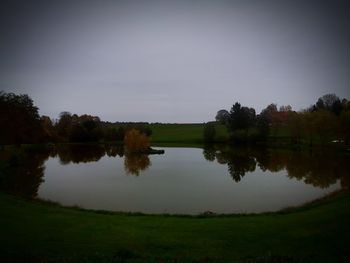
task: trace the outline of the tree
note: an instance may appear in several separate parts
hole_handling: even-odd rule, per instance
[[[316,110],[327,110],[332,112],[336,115],[339,116],[343,109],[345,105],[340,101],[339,97],[334,94],[326,94],[319,98],[313,108]]]
[[[215,118],[217,122],[218,122],[222,124],[227,124],[228,121],[230,117],[230,113],[227,110],[223,109],[218,111]]]
[[[282,126],[286,126],[288,119],[289,114],[293,111],[290,110],[292,109],[290,105],[280,107],[280,111],[277,110],[277,104],[271,103],[273,104],[268,105],[265,109],[264,108],[260,114],[260,115],[264,115],[264,117],[268,120],[270,129],[272,130],[275,136]]]
[[[43,129],[41,125],[40,117],[38,112],[38,108],[34,104],[31,98],[27,95],[17,95],[13,93],[6,93],[0,90],[0,143],[14,144],[29,143],[34,143],[38,142],[42,139]]]
[[[135,129],[130,129],[126,134],[124,138],[124,144],[126,148],[127,151],[133,153],[144,152],[148,150],[150,146],[150,142],[148,137],[146,135]]]
[[[205,142],[214,142],[215,140],[216,131],[215,128],[214,124],[210,123],[206,123],[203,130],[203,137]]]
[[[57,137],[52,120],[47,116],[41,116],[40,121],[41,119],[41,124],[43,131],[43,137],[44,141],[56,141]]]
[[[334,93],[332,94],[328,94],[324,95],[318,99],[321,100],[323,103],[325,108],[327,109],[331,109],[332,105],[338,101],[339,101],[338,95],[337,97]]]
[[[278,111],[277,108],[277,104],[272,103],[270,104],[269,104],[266,108],[262,110],[262,113],[270,115],[273,114],[273,113]]]
[[[316,110],[325,109],[325,105],[323,100],[320,98],[319,98],[316,103],[315,106],[315,108]]]
[[[116,140],[119,141],[123,141],[125,136],[125,129],[123,127],[119,127],[117,130],[116,135]]]
[[[98,141],[103,138],[103,132],[100,121],[99,117],[85,114],[80,116],[76,114],[72,114],[69,112],[61,112],[60,115],[59,120],[56,125],[56,129],[59,136],[61,140],[65,141],[76,142],[85,142]]]
[[[314,112],[306,111],[299,113],[300,114],[303,121],[304,127],[304,131],[303,131],[306,138],[308,138],[309,142],[309,146],[312,146],[313,144],[315,134],[317,134],[318,130],[316,126],[314,116]]]
[[[287,127],[290,132],[291,138],[292,136],[292,140],[295,144],[299,144],[305,130],[304,119],[301,113],[292,112],[289,116],[287,123]]]
[[[107,141],[123,141],[124,139],[125,133],[125,129],[121,126],[117,128],[113,127],[109,127],[105,129],[105,135],[104,139]]]
[[[89,140],[89,135],[87,131],[84,127],[84,126],[78,123],[70,127],[69,137],[69,141],[72,142],[88,142]]]
[[[332,136],[334,136],[336,132],[335,125],[336,127],[336,116],[330,112],[325,110],[321,110],[313,113],[312,114],[312,119],[313,130],[315,130],[319,136],[322,144],[324,144],[330,140]]]
[[[350,135],[350,111],[345,111],[341,113],[340,118],[340,127],[341,135],[343,139],[344,140],[346,145],[349,145]]]
[[[103,133],[99,117],[85,114],[78,117],[78,125],[81,125],[83,128],[87,136],[87,140],[85,141],[98,141],[103,138]]]
[[[273,116],[277,111],[277,104],[272,103],[270,104],[264,109],[263,109],[259,115],[264,116],[264,117],[268,122],[270,127],[272,123]]]
[[[249,128],[253,126],[254,125],[256,116],[255,111],[253,108],[243,107],[242,108],[240,103],[236,102],[232,107],[230,111],[230,117],[228,123],[228,127],[231,132],[234,132],[238,130],[244,130],[247,132]]]
[[[346,111],[350,111],[350,101],[346,100],[348,99],[343,98],[341,102],[343,110]]]
[[[66,111],[60,113],[58,122],[57,123],[56,128],[58,135],[63,139],[67,141],[70,135],[73,122],[73,119],[76,119],[76,117],[73,117],[71,113]]]
[[[339,116],[341,113],[343,109],[343,106],[340,100],[338,99],[335,101],[334,102],[331,107],[331,111],[336,115]]]
[[[291,112],[292,111],[292,107],[290,105],[286,105],[284,106],[283,104],[281,107],[280,105],[279,111],[282,112]]]
[[[261,139],[265,139],[268,137],[270,130],[270,122],[268,116],[265,114],[259,114],[257,117],[256,127],[257,127],[258,132],[259,136]]]

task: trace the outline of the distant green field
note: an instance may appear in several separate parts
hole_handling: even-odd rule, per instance
[[[203,141],[203,132],[204,124],[152,124],[149,126],[152,130],[152,142],[160,142],[160,143],[164,142],[191,143],[199,143]],[[216,138],[220,140],[224,140],[227,138],[227,134],[226,127],[223,125],[218,124],[215,126],[216,130]]]
[[[158,145],[166,144],[168,145],[173,144],[180,145],[199,144],[203,143],[203,135],[204,123],[182,124],[149,124],[148,126],[152,131],[152,143]],[[271,146],[276,145],[278,146],[285,145],[293,146],[292,142],[292,138],[290,132],[285,128],[282,127],[276,130],[272,129],[269,134],[267,143]],[[218,142],[227,142],[229,138],[229,134],[225,125],[219,124],[215,124],[215,128],[216,132],[215,141]],[[313,146],[322,145],[320,138],[317,136],[313,136]],[[248,132],[248,134],[256,134],[257,132],[256,128],[251,128]],[[303,140],[301,142],[305,147],[309,147],[309,140]],[[332,145],[328,142],[327,146],[335,146],[337,145]]]

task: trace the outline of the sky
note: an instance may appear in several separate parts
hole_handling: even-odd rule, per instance
[[[258,113],[269,104],[290,105],[296,110],[301,110],[316,102],[318,98],[327,93],[335,93],[340,97],[350,99],[350,9],[346,1],[331,0],[327,1],[242,0],[184,1],[169,0],[79,1],[10,0],[1,2],[0,14],[0,90],[29,95],[39,109],[40,114],[56,118],[63,111],[80,114],[96,115],[107,121],[139,121],[175,123],[205,122],[214,120],[217,110],[228,109],[237,101],[244,106],[254,107]]]

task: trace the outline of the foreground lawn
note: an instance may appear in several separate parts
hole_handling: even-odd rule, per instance
[[[188,217],[174,216],[148,216],[88,211],[62,207],[46,203],[26,201],[0,193],[0,262],[350,262],[350,194],[343,192],[334,196],[305,207],[293,209],[289,212],[241,216],[237,215],[227,216]]]

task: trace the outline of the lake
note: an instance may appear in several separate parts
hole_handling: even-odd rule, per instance
[[[321,152],[306,152],[282,150],[271,150],[260,148],[233,148],[225,146],[208,146],[204,148],[192,148],[162,147],[166,154],[158,155],[139,155],[125,154],[122,147],[109,145],[80,145],[58,145],[51,148],[21,150],[19,155],[7,156],[10,164],[2,177],[1,190],[7,192],[29,198],[36,198],[57,202],[65,206],[77,206],[90,209],[131,212],[185,214],[198,214],[206,212],[221,213],[245,213],[275,211],[288,207],[301,205],[349,185],[350,157],[339,153]]]

